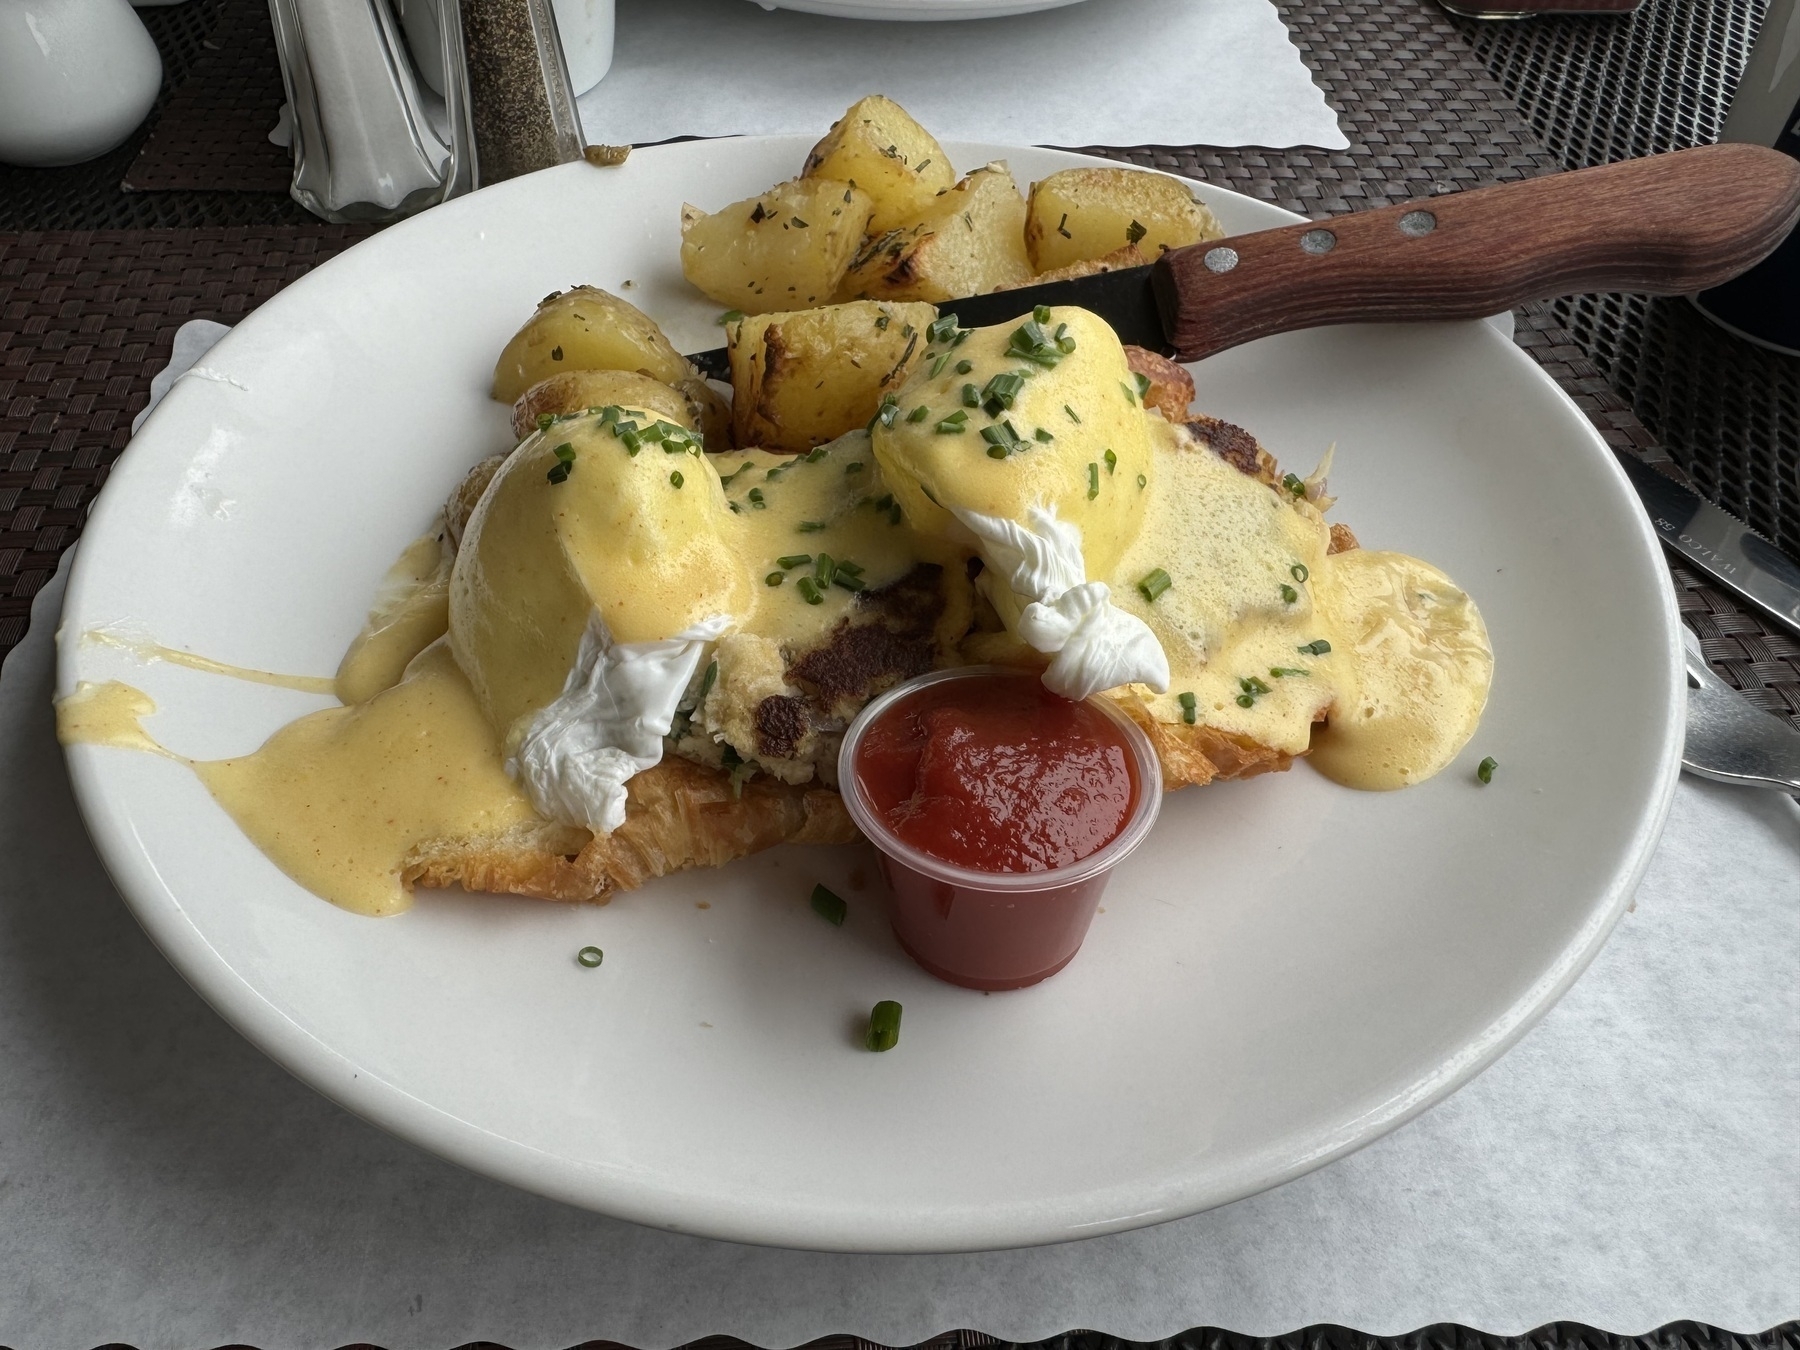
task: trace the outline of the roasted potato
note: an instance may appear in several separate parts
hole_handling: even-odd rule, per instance
[[[532,317],[505,347],[494,370],[492,397],[511,404],[534,385],[560,372],[587,370],[635,371],[668,383],[696,373],[648,316],[626,301],[594,287],[581,286],[545,297]]]
[[[935,197],[951,188],[956,179],[950,161],[936,139],[899,106],[884,96],[872,95],[853,105],[807,156],[803,176],[851,182],[870,195],[875,208],[865,230],[879,234],[927,213]]]
[[[996,162],[970,173],[952,190],[935,199],[925,216],[871,239],[854,261],[839,290],[840,301],[858,298],[940,301],[1002,289],[1029,281],[1032,271],[1022,240],[1026,205],[1005,163]]]
[[[731,404],[702,377],[696,376],[676,382],[674,387],[687,401],[708,452],[717,453],[732,448],[731,430],[732,412]]]
[[[686,279],[712,298],[746,315],[791,310],[824,303],[832,298],[860,244],[874,206],[869,194],[843,181],[814,176],[790,181],[710,215],[690,205],[683,206],[681,260]]]
[[[1165,175],[1122,168],[1076,168],[1059,172],[1033,184],[1024,236],[1033,271],[1043,272],[1102,257],[1126,245],[1135,245],[1152,260],[1168,249],[1223,236],[1217,219],[1181,182]]]
[[[1128,245],[1098,258],[1074,263],[1032,276],[1022,285],[1035,285],[1064,280],[1070,280],[1145,265],[1152,261],[1136,245]]]
[[[867,423],[878,409],[884,393],[897,388],[924,355],[927,327],[937,315],[930,304],[861,302],[741,319],[727,325],[733,389],[733,436],[739,447],[805,451]]]
[[[637,372],[614,370],[565,371],[531,387],[513,403],[512,428],[515,438],[521,440],[538,428],[539,417],[577,413],[614,404],[652,413],[693,431],[700,431],[700,422],[688,398],[676,388]]]

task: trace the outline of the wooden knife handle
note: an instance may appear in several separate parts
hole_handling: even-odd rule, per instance
[[[1190,361],[1269,334],[1347,322],[1476,319],[1534,300],[1575,293],[1619,291],[1680,295],[1712,287],[1746,270],[1776,248],[1800,218],[1800,161],[1759,145],[1722,143],[1395,205],[1171,250],[1151,273],[1166,333],[1179,359]]]

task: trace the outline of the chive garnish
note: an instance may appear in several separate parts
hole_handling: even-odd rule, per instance
[[[1014,372],[1005,372],[993,376],[979,392],[980,406],[991,417],[998,417],[1002,411],[1011,410],[1015,399],[1025,383],[1024,375]],[[965,386],[964,402],[967,402],[966,390],[973,386]]]
[[[825,521],[803,521],[798,523],[797,530],[805,533],[820,532],[827,528]]]
[[[552,452],[555,458],[564,465],[572,465],[575,459],[575,452],[571,443],[565,442],[555,447]]]
[[[957,362],[954,368],[955,373],[961,375],[967,374],[971,372],[973,368],[972,362],[966,360],[962,360]]]
[[[823,597],[812,577],[804,576],[797,581],[797,588],[803,599],[810,605],[817,605],[823,602]]]
[[[966,383],[961,387],[960,400],[965,407],[972,408],[979,407],[981,402],[981,392],[977,386],[972,383]]]
[[[1055,438],[1053,434],[1043,427],[1039,427],[1033,433],[1034,439],[1041,443],[1051,443]]]
[[[793,226],[797,228],[809,228],[809,223],[796,216],[791,218]]]
[[[929,343],[936,344],[952,340],[958,331],[958,318],[953,314],[947,314],[936,319],[927,326],[927,338]]]
[[[1300,653],[1318,656],[1330,653],[1332,649],[1328,640],[1318,639],[1298,647],[1297,649]]]
[[[1140,402],[1145,399],[1151,387],[1152,382],[1147,376],[1141,373],[1134,373],[1134,379],[1137,385]]]
[[[567,480],[570,475],[570,465],[559,463],[552,466],[548,471],[546,477],[551,484],[559,484]]]
[[[552,360],[560,362],[564,359],[563,348],[559,345],[552,348],[550,355]]]
[[[541,413],[535,419],[538,430],[545,430],[557,420],[555,414],[545,413]]]
[[[777,587],[783,584],[786,575],[778,570],[765,575],[765,584],[770,587]]]
[[[864,570],[859,564],[849,560],[836,560],[835,565],[837,573],[854,577],[861,577]]]
[[[1075,349],[1073,337],[1055,338],[1043,331],[1042,324],[1048,317],[1048,311],[1043,307],[1038,307],[1045,312],[1045,320],[1035,318],[1011,333],[1005,355],[1009,358],[1021,359],[1046,368],[1053,367],[1067,354]]]
[[[1185,724],[1194,725],[1197,719],[1196,696],[1191,692],[1183,692],[1176,697],[1182,712],[1182,719]]]
[[[1282,477],[1282,484],[1295,498],[1305,495],[1306,487],[1304,481],[1290,471]]]
[[[1270,674],[1271,678],[1295,677],[1309,677],[1310,672],[1300,668],[1282,667],[1270,667]]]
[[[1251,676],[1239,678],[1240,689],[1245,693],[1255,696],[1269,693],[1271,688],[1258,677]]]
[[[1087,467],[1088,481],[1087,499],[1091,501],[1097,498],[1099,487],[1099,470],[1097,462],[1090,462]]]
[[[1477,776],[1480,782],[1485,785],[1491,783],[1494,772],[1497,767],[1497,761],[1491,755],[1481,761],[1477,768]]]
[[[845,470],[846,475],[854,474],[861,471],[865,468],[865,464],[860,461],[855,461],[845,464]]]
[[[891,320],[889,315],[884,313],[877,316],[875,320],[875,325],[878,330],[885,330],[889,327]]]
[[[580,965],[590,969],[599,967],[602,963],[604,955],[602,949],[594,946],[584,946],[577,952],[576,959]]]
[[[1254,696],[1246,693],[1237,696],[1235,700],[1239,707],[1249,708],[1253,706],[1255,702]]]
[[[880,405],[868,424],[867,428],[871,433],[877,424],[891,428],[898,413],[898,404],[894,395],[890,393],[884,396]]]
[[[718,663],[716,659],[710,662],[703,676],[696,706],[704,701],[716,682],[718,674]]]
[[[669,477],[669,481],[674,488],[679,489],[683,487],[684,483],[684,478],[680,471],[672,471]]]
[[[933,429],[939,434],[958,434],[964,431],[967,417],[967,413],[961,410],[957,410],[938,422]]]
[[[845,901],[822,884],[816,884],[811,893],[810,901],[812,910],[831,924],[842,927],[847,914],[847,906]]]
[[[1119,386],[1124,394],[1128,402],[1136,406],[1137,399],[1131,388],[1123,382],[1119,382]]]
[[[1062,237],[1072,239],[1072,233],[1065,227],[1068,217],[1067,213],[1063,213],[1057,229],[1057,231]]]
[[[890,1000],[883,1000],[874,1005],[871,1011],[865,1042],[868,1051],[883,1052],[894,1048],[898,1043],[902,1011],[901,1003]]]
[[[833,579],[833,584],[852,593],[862,592],[867,584],[857,576],[846,573],[840,569]]]
[[[1147,229],[1137,220],[1133,219],[1127,229],[1126,234],[1127,243],[1133,245],[1141,241],[1147,233]]]
[[[1298,601],[1298,592],[1294,587],[1283,582],[1280,586],[1280,593],[1285,603],[1291,605]]]
[[[732,309],[724,312],[717,319],[718,324],[725,325],[742,320],[745,316],[741,310]]]
[[[762,509],[766,507],[766,502],[760,488],[751,488],[747,495],[747,499],[754,508]]]
[[[1170,576],[1164,569],[1155,568],[1135,585],[1147,602],[1153,602],[1162,594],[1169,590],[1172,584]]]
[[[808,452],[802,457],[804,462],[810,464],[819,462],[824,459],[827,453],[827,447],[820,446]]]
[[[790,569],[811,563],[813,559],[812,554],[798,554],[796,555],[785,555],[777,559],[777,565],[784,569]]]
[[[1290,569],[1290,573],[1296,582],[1305,583],[1309,578],[1309,570],[1303,563],[1294,563]]]
[[[814,567],[813,579],[818,587],[825,587],[830,585],[835,575],[836,567],[831,555],[821,552],[816,559]]]
[[[924,421],[929,415],[929,406],[921,403],[907,416],[906,421],[910,423],[918,423]]]
[[[1108,449],[1104,451],[1103,460],[1105,464],[1109,475],[1113,474],[1116,469],[1117,463],[1117,456],[1113,450]]]
[[[1064,404],[1064,411],[1071,420],[1077,424],[1081,424],[1081,419],[1069,404]]]
[[[1041,304],[1034,307],[1033,316],[1035,321],[1040,324],[1048,323],[1052,317],[1050,307]]]
[[[1136,480],[1137,486],[1141,489],[1147,488],[1147,476],[1142,473],[1138,473]]]

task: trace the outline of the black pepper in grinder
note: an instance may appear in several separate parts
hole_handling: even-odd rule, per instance
[[[456,15],[460,32],[459,52],[447,51],[446,93],[452,116],[470,142],[468,187],[476,188],[584,157],[584,138],[550,0],[445,0],[445,18]]]

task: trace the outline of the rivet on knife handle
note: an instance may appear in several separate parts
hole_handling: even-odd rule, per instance
[[[1166,334],[1179,359],[1194,360],[1270,333],[1348,322],[1475,319],[1552,296],[1601,291],[1684,294],[1714,286],[1747,269],[1772,251],[1800,219],[1800,162],[1763,146],[1718,144],[1396,205],[1171,251],[1151,272]]]

